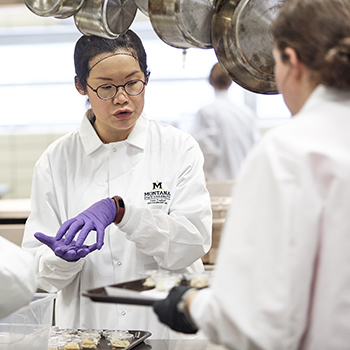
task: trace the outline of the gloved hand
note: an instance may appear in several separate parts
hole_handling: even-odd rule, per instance
[[[75,241],[73,241],[68,245],[66,245],[63,239],[58,241],[54,237],[48,236],[40,232],[36,232],[34,235],[39,241],[45,244],[54,251],[55,255],[69,262],[73,262],[77,261],[96,249],[96,244],[89,246],[84,245],[78,248]]]
[[[106,198],[95,203],[87,209],[79,214],[75,217],[63,223],[63,224],[59,229],[56,235],[56,240],[61,240],[66,233],[65,242],[67,245],[71,243],[79,230],[81,230],[76,241],[76,246],[79,247],[83,244],[86,238],[91,230],[96,230],[97,238],[97,249],[101,249],[104,243],[105,228],[113,222],[117,213],[116,207],[114,201],[110,198]]]
[[[192,288],[184,286],[179,286],[171,289],[166,299],[157,301],[153,304],[153,308],[159,319],[163,323],[164,323],[174,330],[180,332],[190,334],[196,333],[198,329],[191,317],[185,310],[184,312],[184,307],[179,305],[185,300],[182,300],[183,295]]]

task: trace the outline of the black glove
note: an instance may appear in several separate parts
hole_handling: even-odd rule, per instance
[[[183,296],[186,292],[192,288],[184,286],[173,287],[166,299],[160,301],[156,301],[153,305],[153,308],[159,319],[163,323],[164,323],[174,330],[179,332],[191,334],[197,333],[198,329],[191,317],[185,309]]]

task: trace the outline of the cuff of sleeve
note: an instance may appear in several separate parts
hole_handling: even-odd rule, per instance
[[[192,318],[199,328],[203,328],[203,320],[205,320],[205,315],[203,314],[203,310],[206,310],[206,305],[210,304],[210,300],[212,297],[211,292],[212,292],[210,288],[205,288],[203,289],[198,291],[198,293],[194,297],[191,302],[189,312]]]
[[[121,229],[126,234],[127,238],[130,238],[133,232],[136,231],[139,222],[141,218],[140,211],[140,210],[133,205],[127,204],[125,204],[125,212],[123,217],[119,224],[117,225],[119,229]],[[132,221],[131,219],[132,216]]]
[[[198,292],[198,290],[193,288],[190,288],[183,294],[180,300],[177,305],[177,310],[185,316],[187,320],[193,328],[197,328],[198,330],[198,327],[195,321],[192,317],[186,306],[186,302],[189,296],[194,293]]]
[[[43,262],[49,269],[51,271],[57,270],[58,267],[61,270],[68,271],[73,270],[80,271],[82,268],[84,264],[84,259],[81,259],[76,262],[69,262],[55,255],[53,251],[50,248],[46,247],[47,248],[45,252],[42,257]]]

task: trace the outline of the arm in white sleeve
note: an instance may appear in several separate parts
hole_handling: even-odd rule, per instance
[[[35,259],[35,265],[38,282],[38,287],[49,292],[55,292],[64,288],[73,280],[83,267],[84,263],[84,259],[74,262],[68,262],[56,256],[52,250],[45,245],[41,243],[34,237],[34,233],[41,232],[47,235],[55,236],[58,229],[62,223],[66,220],[65,213],[60,212],[53,184],[52,174],[50,172],[49,161],[44,155],[37,163],[34,169],[31,200],[31,213],[26,223],[24,235],[22,243],[22,247],[33,255]]]
[[[210,197],[205,185],[205,180],[203,170],[203,156],[197,143],[190,137],[187,141],[187,145],[183,154],[182,167],[178,176],[175,193],[172,193],[171,205],[168,213],[160,211],[156,212],[144,207],[138,207],[132,204],[126,204],[125,215],[118,227],[126,234],[127,239],[135,243],[137,249],[145,255],[153,257],[160,267],[172,270],[178,270],[187,267],[203,256],[210,249],[212,220]]]
[[[24,306],[30,302],[36,290],[37,285],[34,268],[34,260],[32,256],[19,247],[4,238],[0,236],[0,320],[18,309]]]
[[[215,274],[210,289],[201,291],[193,299],[190,308],[190,312],[196,323],[212,341],[226,346],[230,349],[250,350],[254,349],[275,350],[294,349],[290,344],[299,344],[307,323],[308,306],[317,246],[317,230],[321,203],[309,193],[305,195],[309,188],[299,180],[306,177],[299,174],[303,167],[297,168],[301,158],[283,152],[282,147],[272,146],[267,141],[264,147],[258,146],[249,157],[237,179],[220,244]]]

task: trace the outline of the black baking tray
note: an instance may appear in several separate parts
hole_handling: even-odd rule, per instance
[[[125,350],[129,350],[133,348],[134,348],[145,340],[153,334],[151,332],[145,331],[133,330],[129,330],[129,333],[133,334],[135,338],[130,341],[130,345],[127,347],[121,349]],[[107,341],[102,335],[99,345],[97,346],[97,350],[112,350],[111,346],[107,344]]]
[[[142,295],[140,292],[154,289],[154,287],[147,287],[143,285],[146,279],[147,278],[140,279],[108,286],[109,287],[115,288],[113,296],[109,295],[104,287],[93,289],[82,293],[83,296],[89,297],[93,301],[100,302],[137,305],[152,306],[158,299],[147,296]],[[181,285],[188,285],[188,281],[184,280],[181,283]]]
[[[153,289],[155,287],[148,287],[142,286],[146,278],[136,280],[107,286],[115,288],[116,294],[121,294],[117,296],[110,296],[104,287],[93,289],[82,293],[83,296],[89,297],[92,301],[99,302],[114,303],[125,304],[142,305],[151,306],[158,299],[156,299],[141,295],[140,292]]]

